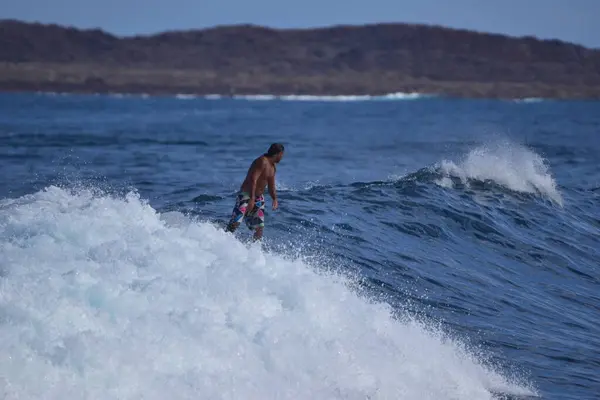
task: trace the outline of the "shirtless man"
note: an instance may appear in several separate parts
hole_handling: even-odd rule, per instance
[[[237,195],[235,204],[232,215],[226,230],[233,233],[239,226],[244,218],[249,229],[254,231],[254,240],[261,240],[264,226],[264,210],[265,202],[263,193],[267,185],[273,202],[272,207],[275,211],[278,207],[278,202],[275,187],[276,164],[280,162],[284,154],[284,145],[277,143],[273,143],[266,153],[254,160],[249,169],[246,177]]]

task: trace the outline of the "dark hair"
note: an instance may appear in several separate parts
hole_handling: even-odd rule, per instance
[[[273,143],[269,148],[267,152],[268,153],[265,153],[266,156],[271,157],[276,155],[284,151],[284,145],[280,143]]]

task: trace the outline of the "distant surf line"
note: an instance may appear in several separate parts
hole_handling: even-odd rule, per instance
[[[302,102],[357,102],[380,101],[394,101],[421,100],[446,97],[442,95],[433,93],[407,92],[398,92],[379,95],[370,95],[366,94],[356,95],[326,95],[304,94],[240,94],[236,95],[220,94],[202,94],[184,93],[160,94],[138,93],[81,93],[59,92],[49,92],[39,91],[34,94],[46,96],[106,96],[117,99],[134,98],[150,99],[153,98],[174,98],[180,100],[231,100],[254,101],[279,101]],[[516,98],[498,99],[517,103],[538,103],[550,100],[546,98],[532,97]]]
[[[285,101],[339,101],[343,102],[348,101],[361,101],[384,100],[412,100],[438,97],[434,94],[414,92],[397,92],[383,95],[322,95],[296,94],[280,95],[268,94],[230,95],[232,96],[213,94],[215,95],[198,96],[203,98],[215,100],[229,98],[239,100],[262,101],[282,100]],[[181,99],[180,95],[176,96]]]
[[[217,94],[195,94],[191,93],[165,94],[160,94],[154,95],[146,93],[74,93],[52,92],[35,92],[39,95],[52,96],[87,95],[92,96],[107,96],[113,98],[142,98],[146,99],[151,98],[168,97],[180,100],[195,100],[199,99],[214,100],[234,100],[257,101],[295,101],[340,102],[385,100],[389,101],[400,100],[411,100],[424,99],[438,97],[438,95],[434,94],[414,92],[399,92],[380,95],[323,95],[301,94],[288,94],[284,95],[272,94],[241,94],[237,95]]]

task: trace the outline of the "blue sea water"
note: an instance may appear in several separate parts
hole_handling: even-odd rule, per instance
[[[530,399],[600,399],[600,102],[467,100],[434,98],[330,99],[215,98],[4,94],[0,96],[0,358],[0,392],[2,399],[198,399]],[[261,245],[248,242],[251,233],[242,226],[234,236],[223,231],[247,168],[273,142],[283,142],[287,150],[276,175],[280,210],[272,211],[267,197],[265,240]]]

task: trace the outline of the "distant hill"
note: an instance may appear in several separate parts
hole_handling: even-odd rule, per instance
[[[0,90],[15,90],[222,94],[379,94],[395,92],[431,92],[453,96],[490,97],[561,97],[600,98],[600,51],[556,40],[541,40],[531,37],[519,38],[432,26],[403,24],[382,24],[359,26],[338,26],[313,29],[273,29],[249,25],[225,26],[199,30],[166,32],[150,36],[119,37],[97,30],[83,30],[67,27],[2,20],[0,24]]]

